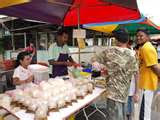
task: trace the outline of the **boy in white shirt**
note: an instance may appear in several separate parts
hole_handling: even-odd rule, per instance
[[[23,88],[26,84],[30,83],[34,80],[33,73],[32,75],[31,71],[28,70],[28,66],[30,65],[32,59],[31,58],[28,52],[22,52],[18,54],[17,59],[17,66],[18,66],[14,71],[13,78],[13,82],[16,86],[16,88],[18,87]]]

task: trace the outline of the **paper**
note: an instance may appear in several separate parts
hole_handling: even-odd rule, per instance
[[[86,46],[85,47],[85,42],[83,38],[77,38],[78,46],[80,49],[84,49]]]
[[[74,29],[73,32],[73,38],[86,38],[86,30],[82,29]]]

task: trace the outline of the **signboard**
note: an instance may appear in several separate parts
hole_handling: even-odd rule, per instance
[[[83,38],[77,38],[78,46],[80,49],[84,49],[86,46],[85,47],[85,42]]]
[[[74,29],[73,32],[73,38],[86,38],[86,30],[82,29]]]

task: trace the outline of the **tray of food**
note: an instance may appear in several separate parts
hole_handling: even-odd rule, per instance
[[[17,111],[18,108],[26,110],[27,113],[33,113],[34,115],[35,120],[42,120],[46,119],[50,111],[57,111],[61,109],[61,108],[65,108],[71,105],[72,107],[72,103],[77,101],[78,99],[82,99],[93,92],[94,86],[89,80],[85,79],[79,79],[75,80],[74,78],[74,84],[70,81],[72,80],[64,80],[61,78],[57,78],[51,78],[47,81],[43,81],[39,84],[33,84],[35,83],[28,84],[25,88],[21,89],[17,89],[7,92],[6,93],[6,94],[1,95],[0,98],[4,98],[2,99],[0,99],[0,103],[4,103],[2,105],[8,106],[11,110],[12,111]],[[17,108],[13,110],[12,108]]]

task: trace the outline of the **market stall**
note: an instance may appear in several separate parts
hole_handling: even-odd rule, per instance
[[[8,92],[0,96],[1,98],[1,105],[23,120],[29,119],[31,120],[35,119],[36,120],[48,119],[49,120],[53,119],[60,120],[64,120],[72,114],[82,109],[85,114],[87,120],[88,118],[85,112],[85,107],[90,104],[94,102],[105,90],[105,89],[94,87],[94,81],[90,80],[91,76],[88,78],[79,78],[79,74],[76,70],[74,77],[76,78],[58,78],[46,80],[41,82],[37,82],[37,84],[27,84],[26,87],[17,89],[13,91]],[[108,21],[109,22],[129,20],[131,19],[134,20],[138,19],[141,17],[138,9],[121,6],[117,4],[113,4],[110,2],[95,0],[70,0],[66,2],[65,0],[33,0],[26,3],[7,7],[0,7],[0,14],[4,14],[21,18],[25,19],[29,19],[47,22],[55,24],[62,24],[66,26],[73,26],[83,24],[91,23],[104,22]],[[99,111],[105,118],[105,115],[100,111],[98,109],[95,104],[96,111]],[[93,72],[89,69],[84,69],[88,72]],[[100,73],[100,71],[97,72]]]

